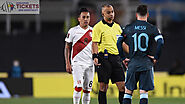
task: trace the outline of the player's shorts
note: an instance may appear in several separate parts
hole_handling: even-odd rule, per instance
[[[92,66],[85,65],[81,65],[77,63],[76,63],[72,65],[72,70],[73,70],[72,72],[73,76],[74,88],[77,87],[82,87],[83,89],[84,90],[91,91],[92,89],[93,80],[94,76],[94,68],[93,64]]]
[[[128,71],[131,69],[127,68],[129,69],[126,71],[126,77],[125,84],[126,88],[132,91],[137,89],[137,83],[139,80],[139,89],[141,90],[150,91],[148,90],[153,90],[154,88],[154,77],[153,77],[154,75],[153,68],[149,70],[141,71]]]
[[[108,57],[108,59],[105,59],[103,53],[100,53],[99,55],[99,59],[98,61],[102,64],[98,67],[100,68],[97,68],[98,78],[98,82],[105,82],[103,83],[107,84],[109,83],[109,79],[111,79],[112,83],[123,81],[125,80],[125,77],[122,63],[120,57],[121,56],[109,54]]]

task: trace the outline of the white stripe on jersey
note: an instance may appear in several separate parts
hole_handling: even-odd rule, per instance
[[[162,38],[163,40],[163,36],[162,35],[158,35],[156,36],[155,37],[155,38],[156,43],[158,39]]]

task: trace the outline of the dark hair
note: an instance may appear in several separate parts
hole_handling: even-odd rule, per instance
[[[84,12],[89,12],[87,8],[81,8],[78,14],[79,17],[81,13]]]
[[[145,16],[147,13],[148,12],[147,5],[139,5],[137,8],[137,13],[142,16]]]

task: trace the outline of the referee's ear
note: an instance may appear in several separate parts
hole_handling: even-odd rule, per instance
[[[102,15],[103,16],[104,16],[103,12]]]

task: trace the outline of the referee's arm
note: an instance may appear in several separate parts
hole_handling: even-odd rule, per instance
[[[98,42],[92,42],[92,51],[94,64],[97,66],[101,64],[98,64]]]
[[[93,58],[92,56],[95,65],[97,66],[101,64],[98,64],[98,45],[100,41],[101,33],[101,29],[100,31],[101,27],[99,24],[97,24],[93,27],[92,36],[92,54]]]

